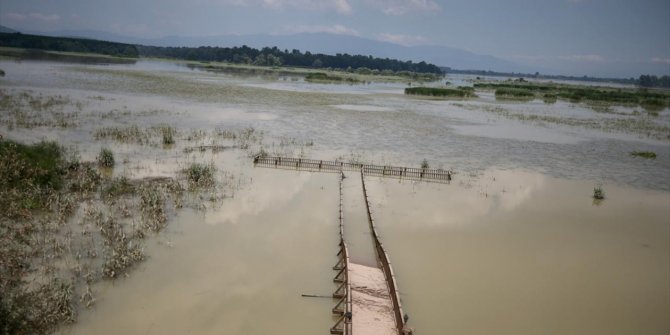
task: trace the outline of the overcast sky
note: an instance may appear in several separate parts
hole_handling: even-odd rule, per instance
[[[670,0],[378,0],[104,0],[0,0],[0,24],[19,30],[46,31],[69,30],[99,30],[140,37],[160,37],[168,35],[196,36],[230,34],[287,34],[301,32],[327,32],[352,35],[406,45],[446,45],[510,60],[518,63],[549,67],[574,74],[578,71],[588,74],[590,68],[622,68],[618,75],[651,71],[661,74],[670,74]]]

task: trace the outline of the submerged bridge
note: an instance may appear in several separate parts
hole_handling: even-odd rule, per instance
[[[336,273],[334,280],[337,286],[332,296],[337,301],[331,312],[337,316],[335,325],[329,330],[331,334],[411,335],[413,330],[406,325],[408,319],[402,308],[398,287],[389,256],[380,240],[370,208],[370,203],[365,180],[365,175],[402,178],[438,182],[450,182],[452,175],[451,171],[360,164],[340,162],[278,157],[254,157],[255,166],[299,170],[339,173],[339,242],[338,260],[333,269]],[[343,171],[353,171],[360,172],[361,183],[368,223],[377,262],[376,268],[351,262],[344,231],[343,190],[343,182],[345,175]]]

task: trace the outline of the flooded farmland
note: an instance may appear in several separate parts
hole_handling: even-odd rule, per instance
[[[417,334],[541,333],[546,334],[667,334],[670,329],[670,173],[670,109],[650,112],[639,106],[597,106],[560,100],[556,103],[501,101],[485,90],[471,100],[443,100],[404,96],[405,83],[315,84],[289,74],[259,75],[206,71],[167,61],[140,61],[135,64],[101,65],[0,61],[5,77],[1,78],[0,134],[5,138],[28,143],[52,139],[76,151],[83,161],[94,161],[102,148],[111,148],[117,160],[114,168],[101,171],[106,178],[150,179],[177,176],[194,162],[214,167],[215,188],[186,194],[186,206],[167,211],[167,225],[143,241],[144,260],[113,279],[97,280],[90,288],[93,299],[75,299],[77,320],[58,329],[59,334],[222,334],[326,334],[333,323],[331,299],[305,299],[300,294],[330,295],[334,289],[331,266],[336,262],[338,222],[338,175],[253,167],[251,156],[262,154],[416,167],[425,159],[431,168],[454,170],[454,179],[448,184],[365,177],[378,228],[394,266],[404,308]],[[349,171],[345,180],[345,205],[353,258],[363,264],[370,263],[359,178]],[[655,152],[655,160],[632,156],[635,151]],[[604,189],[605,200],[593,200],[594,186]],[[159,140],[167,128],[174,137],[173,144]],[[85,221],[85,215],[75,213],[74,221]],[[66,279],[77,275],[66,271]]]

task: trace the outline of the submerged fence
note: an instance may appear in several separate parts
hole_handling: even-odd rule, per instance
[[[447,182],[451,181],[453,172],[449,170],[437,169],[385,166],[337,161],[315,160],[311,159],[280,157],[255,156],[254,159],[254,164],[259,166],[314,171],[334,172],[343,171],[360,171],[365,175],[403,178],[415,180],[421,180],[443,182]]]

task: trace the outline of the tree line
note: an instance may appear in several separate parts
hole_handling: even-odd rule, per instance
[[[49,36],[23,34],[19,33],[0,33],[0,46],[28,49],[34,49],[65,52],[94,53],[122,57],[130,57],[137,58],[139,55],[136,45],[96,40],[80,38],[51,37]]]
[[[266,47],[261,49],[252,48],[245,45],[240,47],[214,47],[206,46],[194,48],[190,47],[171,47],[137,46],[141,56],[180,59],[195,61],[213,61],[266,66],[289,66],[319,68],[328,68],[346,70],[365,68],[372,70],[401,72],[406,71],[420,73],[429,73],[441,75],[442,71],[438,66],[421,61],[417,63],[410,61],[403,61],[386,58],[377,58],[370,56],[342,54],[328,55],[319,53],[313,54],[309,51],[303,52],[296,49],[291,50]]]
[[[670,76],[666,75],[659,77],[652,75],[641,75],[638,80],[638,85],[645,87],[661,87],[670,88]]]

